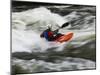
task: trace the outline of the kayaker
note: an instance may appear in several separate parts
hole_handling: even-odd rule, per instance
[[[41,33],[40,37],[43,38],[44,38],[49,41],[54,41],[58,38],[64,34],[58,33],[59,29],[57,29],[53,31],[52,30],[52,26],[51,25],[47,25],[48,28],[47,29],[42,32],[44,33]]]

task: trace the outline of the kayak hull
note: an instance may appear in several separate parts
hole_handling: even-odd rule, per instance
[[[61,43],[66,42],[72,39],[73,35],[73,33],[71,32],[68,33],[58,38],[56,41]]]

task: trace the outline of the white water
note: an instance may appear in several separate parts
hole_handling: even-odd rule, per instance
[[[11,51],[15,52],[19,52],[23,51],[28,52],[32,52],[32,50],[36,49],[37,52],[37,49],[36,48],[40,49],[40,52],[42,52],[42,51],[52,47],[59,46],[58,42],[57,44],[54,42],[50,42],[52,43],[47,42],[45,39],[41,39],[40,37],[40,33],[41,33],[43,32],[38,33],[40,32],[37,32],[38,28],[41,27],[42,27],[43,30],[42,31],[44,30],[43,27],[46,29],[46,25],[49,24],[51,24],[53,29],[53,26],[54,28],[58,26],[55,26],[57,23],[57,25],[61,25],[65,22],[64,18],[57,14],[52,13],[48,10],[47,9],[42,7],[43,8],[37,8],[32,10],[24,11],[26,12],[17,13],[13,13],[12,24],[13,24],[12,37],[13,40],[12,41],[13,45],[12,43],[13,46],[12,47],[13,50]],[[29,24],[32,24],[32,27],[34,28],[34,32],[32,29],[31,31],[32,28],[30,28],[30,30],[25,30],[27,29],[27,25]],[[35,29],[36,27],[37,29]]]
[[[69,20],[69,16],[71,21],[72,19],[73,21],[73,17],[79,18],[78,17],[75,12],[74,12],[67,16],[68,19],[66,21],[65,18],[57,14],[50,12],[51,11],[43,7],[39,8],[38,8],[22,12],[18,13],[17,12],[12,14],[12,24],[13,28],[12,33],[12,44],[13,42],[12,46],[13,52],[24,52],[22,51],[28,52],[32,52],[34,49],[34,51],[38,51],[39,48],[39,52],[43,52],[44,51],[48,48],[52,47],[59,46],[57,42],[57,44],[53,42],[51,43],[50,43],[45,40],[40,38],[40,34],[44,29],[45,28],[46,30],[46,25],[49,24],[50,24],[53,26],[51,27],[55,29],[57,26],[54,25],[61,25],[67,21]],[[74,36],[73,39],[82,36],[80,37],[84,37],[85,35],[89,35],[88,36],[96,33],[93,31],[85,32],[83,32],[83,30],[72,30],[74,31],[70,30],[66,30],[66,28],[64,29],[62,29],[61,32],[65,33],[69,31],[74,32]],[[27,28],[29,27],[26,27],[30,24],[31,24],[31,27],[28,31]],[[92,29],[93,29],[93,26],[87,29],[87,30]],[[42,31],[41,32],[39,31],[40,27]],[[61,45],[60,47],[63,45],[59,44]],[[84,25],[87,26],[89,25]],[[33,28],[34,30],[31,29]],[[86,31],[86,29],[84,30],[85,31]]]
[[[94,39],[96,38],[91,36],[95,36],[95,16],[90,15],[86,16],[83,20],[84,23],[81,25],[76,23],[80,20],[78,20],[80,17],[80,16],[84,15],[84,13],[80,13],[82,15],[78,15],[76,11],[73,12],[68,15],[64,16],[60,16],[59,14],[55,13],[53,13],[49,10],[44,7],[40,7],[40,8],[31,9],[26,11],[20,12],[16,12],[12,13],[12,52],[28,52],[32,53],[39,52],[44,53],[48,51],[48,49],[51,50],[50,48],[55,48],[55,50],[56,52],[63,51],[65,47],[69,49],[70,48],[65,46],[69,45],[72,46],[76,48],[86,44]],[[88,69],[95,68],[95,62],[83,59],[73,58],[68,58],[68,59],[72,60],[71,59],[75,61],[71,62],[68,62],[70,61],[66,59],[62,61],[63,60],[58,60],[62,63],[56,63],[46,62],[43,60],[38,61],[37,59],[32,59],[35,61],[23,61],[22,59],[14,60],[13,60],[15,64],[18,62],[17,64],[18,64],[23,67],[30,69],[30,72],[39,72],[39,70],[33,70],[32,65],[37,65],[36,68],[39,66],[43,65],[42,68],[46,67],[47,69],[48,67],[50,71],[56,70],[57,71],[61,71],[65,69],[65,70],[76,70],[73,67],[74,64],[76,67],[76,69]],[[61,26],[62,24],[66,22],[72,21],[75,20],[77,20],[77,21],[73,24],[68,27],[66,27],[60,30],[59,32],[63,33],[72,32],[74,33],[74,36],[71,41],[60,44],[60,43],[53,42],[49,42],[44,39],[42,39],[40,38],[40,34],[47,28],[46,26],[47,24],[51,24],[53,29],[57,29],[57,25]],[[88,23],[88,22],[91,18],[93,21],[94,22]],[[73,25],[75,24],[78,24],[74,26]],[[27,65],[25,64],[26,62],[27,64]],[[45,70],[42,71],[46,71],[46,69]],[[80,29],[77,28],[79,27]],[[73,28],[75,29],[70,29]],[[81,62],[76,62],[79,61]],[[83,63],[85,62],[86,64]],[[64,69],[62,69],[63,67]],[[30,64],[31,63],[33,64]],[[28,66],[29,65],[31,66]]]

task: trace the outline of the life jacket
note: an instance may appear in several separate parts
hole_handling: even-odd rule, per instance
[[[53,32],[49,31],[48,32],[46,31],[43,33],[45,38],[48,40],[53,37]]]

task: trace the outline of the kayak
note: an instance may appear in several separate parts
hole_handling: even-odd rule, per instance
[[[56,38],[56,42],[60,42],[61,43],[66,42],[72,39],[73,35],[73,33],[71,32],[68,33],[62,36],[57,39]]]

